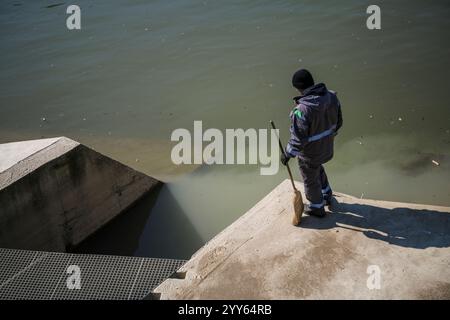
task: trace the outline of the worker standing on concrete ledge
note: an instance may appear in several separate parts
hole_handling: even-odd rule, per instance
[[[290,128],[291,136],[285,153],[281,153],[281,161],[285,166],[290,158],[298,157],[299,166],[305,188],[306,197],[309,201],[309,205],[305,206],[305,214],[321,217],[325,216],[324,205],[331,205],[332,195],[332,190],[327,178],[323,165],[333,158],[334,138],[343,123],[341,107],[335,92],[329,91],[323,83],[315,84],[311,73],[304,69],[300,69],[293,75],[292,84],[302,94],[294,98],[296,106],[290,114],[291,124]]]

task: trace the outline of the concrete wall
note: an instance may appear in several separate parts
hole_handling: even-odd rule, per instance
[[[130,168],[70,139],[62,137],[51,141],[38,151],[18,158],[15,164],[0,172],[0,247],[21,249],[55,251],[63,251],[76,245],[126,209],[142,196],[153,189],[160,182]],[[17,144],[16,153],[25,150],[24,146],[42,141],[38,140]],[[2,148],[0,144],[0,163],[4,149],[14,153],[14,147]]]

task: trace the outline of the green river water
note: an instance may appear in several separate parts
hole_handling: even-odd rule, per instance
[[[156,194],[144,199],[125,215],[121,216],[80,247],[80,252],[124,254],[156,257],[187,258],[203,244],[249,209],[287,176],[282,167],[276,176],[260,176],[258,165],[175,166],[170,159],[172,131],[178,128],[193,129],[193,120],[203,120],[203,128],[267,128],[268,120],[273,119],[281,129],[281,137],[285,142],[288,136],[289,113],[293,106],[291,98],[296,94],[290,83],[292,73],[301,66],[309,69],[316,79],[337,92],[343,107],[344,125],[336,140],[335,157],[326,167],[333,189],[359,197],[450,206],[450,73],[450,6],[448,1],[378,1],[381,11],[382,30],[368,30],[366,26],[366,8],[373,2],[356,0],[338,1],[267,1],[263,0],[217,1],[149,1],[139,0],[95,1],[79,0],[82,30],[68,31],[66,27],[66,9],[69,3],[34,0],[4,0],[0,4],[0,142],[59,136],[66,136],[83,143],[134,168],[167,182]],[[293,166],[295,176],[299,178],[298,169]]]

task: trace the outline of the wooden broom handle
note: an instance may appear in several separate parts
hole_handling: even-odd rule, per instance
[[[290,179],[292,186],[294,190],[294,191],[298,191],[296,187],[295,186],[291,170],[290,169],[289,165],[287,162],[286,166]],[[275,132],[276,134],[278,139],[280,151],[286,156],[286,154],[283,146],[281,142],[281,140],[276,131]],[[270,122],[270,123],[273,129],[276,130],[276,128],[274,123],[271,119]]]

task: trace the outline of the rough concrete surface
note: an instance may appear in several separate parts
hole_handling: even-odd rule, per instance
[[[0,247],[20,249],[55,251],[64,251],[76,245],[126,209],[142,196],[154,188],[160,182],[128,167],[68,138],[61,137],[53,139],[37,140],[0,145],[0,167],[5,169],[0,174]]]
[[[196,253],[178,272],[186,272],[186,279],[168,279],[154,290],[163,299],[417,299],[450,299],[450,208],[433,206],[360,199],[342,194],[336,194],[337,203],[324,219],[304,215],[300,227],[291,226],[291,205],[292,193],[290,183],[287,179],[239,219],[215,237]],[[376,274],[372,268],[379,268],[380,289],[368,289],[376,284]]]
[[[45,139],[15,142],[0,144],[0,173],[11,167],[21,161],[25,159],[35,153],[49,146],[59,140],[59,138],[52,138],[48,139]]]

